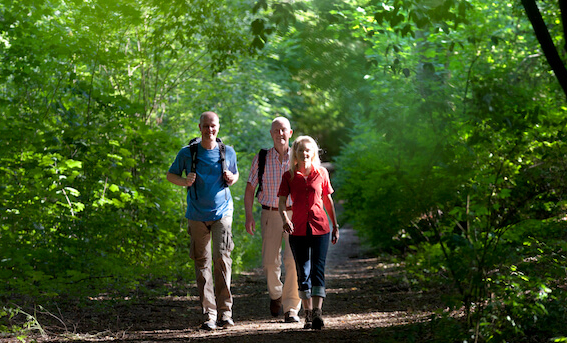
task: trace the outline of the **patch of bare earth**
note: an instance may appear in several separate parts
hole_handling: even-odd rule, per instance
[[[340,341],[349,342],[392,341],[382,335],[393,330],[402,331],[415,323],[426,321],[440,303],[437,295],[412,290],[404,280],[401,267],[384,259],[366,256],[361,252],[358,240],[351,228],[343,228],[338,244],[330,247],[326,269],[327,295],[323,310],[325,326],[321,331],[303,330],[303,323],[285,324],[282,317],[275,318],[270,315],[266,283],[261,269],[257,269],[236,277],[233,281],[235,327],[211,332],[199,330],[201,317],[195,285],[185,290],[189,294],[179,294],[166,297],[115,302],[99,300],[97,305],[67,309],[56,315],[57,320],[48,320],[49,324],[43,326],[47,333],[43,336],[31,337],[39,342],[109,342],[113,341],[134,342],[197,342],[201,341],[222,342],[290,342],[301,341],[336,342]],[[13,339],[0,339],[6,342]]]

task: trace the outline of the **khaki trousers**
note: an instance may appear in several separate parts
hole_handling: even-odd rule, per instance
[[[301,307],[301,300],[298,293],[297,273],[293,256],[289,243],[289,235],[283,231],[283,223],[278,211],[275,211],[263,209],[261,213],[261,225],[263,246],[262,247],[262,259],[264,272],[266,276],[269,295],[272,301],[282,297],[282,303],[284,312],[291,312],[292,315],[297,315]],[[283,259],[285,271],[285,279],[283,284],[281,280],[282,250],[282,240],[285,245]],[[291,218],[291,210],[287,213]]]
[[[234,247],[231,230],[232,220],[232,216],[225,216],[219,220],[210,222],[204,222],[189,220],[188,226],[188,230],[191,237],[190,250],[190,257],[194,260],[197,286],[199,293],[204,320],[217,320],[220,313],[221,319],[227,319],[232,317],[232,311],[233,297],[230,289],[231,281],[232,264],[231,253]],[[212,269],[214,264],[214,282]],[[212,254],[211,251],[211,235],[212,237]]]

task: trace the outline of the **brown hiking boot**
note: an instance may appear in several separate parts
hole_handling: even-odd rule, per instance
[[[311,329],[312,327],[313,314],[312,310],[304,310],[305,316],[305,320],[304,329]]]
[[[324,322],[322,318],[322,310],[317,308],[315,308],[314,310],[313,308],[312,319],[312,328],[316,330],[321,330],[324,326]]]
[[[283,310],[282,303],[282,297],[279,298],[274,300],[271,300],[270,303],[270,311],[272,315],[272,316],[277,317],[282,314]]]

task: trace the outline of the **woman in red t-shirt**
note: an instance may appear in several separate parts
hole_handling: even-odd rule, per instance
[[[291,221],[285,210],[279,211],[284,223],[283,229],[290,234],[289,243],[293,253],[298,276],[299,293],[305,313],[305,328],[320,329],[325,325],[321,317],[323,300],[326,296],[324,270],[329,241],[336,245],[339,238],[339,229],[332,197],[333,189],[330,182],[328,171],[320,165],[317,145],[313,138],[306,136],[299,136],[292,145],[290,169],[283,174],[278,194],[279,198],[279,209],[285,209],[287,197],[291,196],[293,203]],[[333,230],[331,235],[327,213],[332,222]]]

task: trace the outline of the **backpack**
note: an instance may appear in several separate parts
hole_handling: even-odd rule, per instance
[[[256,194],[257,197],[259,193],[263,188],[263,177],[265,166],[266,156],[269,149],[262,148],[259,152],[258,169],[258,188]]]
[[[196,173],[196,166],[197,160],[198,146],[201,141],[201,137],[197,137],[190,140],[188,146],[190,150],[191,158],[191,168],[190,172]],[[218,145],[220,154],[220,161],[223,174],[227,169],[226,161],[225,157],[226,147],[220,138],[216,137],[216,141]],[[224,188],[228,187],[225,181],[224,183]],[[187,187],[187,192],[193,187]],[[196,188],[195,190],[195,197],[197,197]]]

